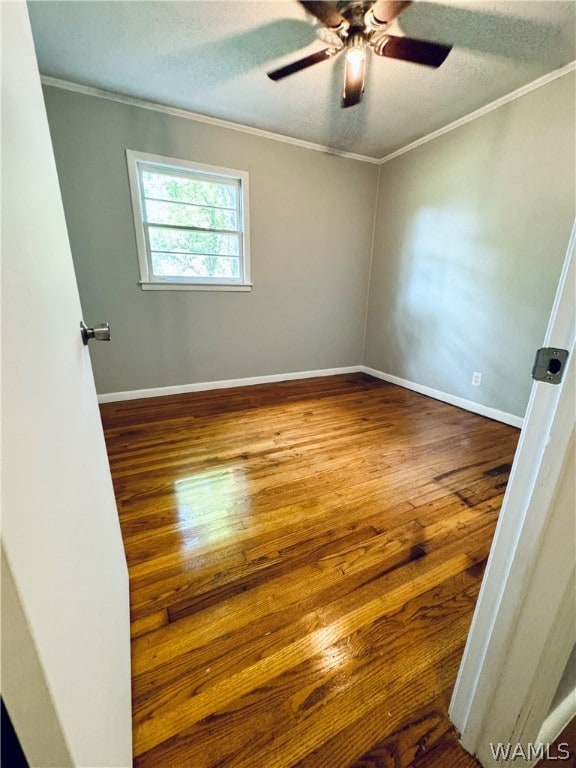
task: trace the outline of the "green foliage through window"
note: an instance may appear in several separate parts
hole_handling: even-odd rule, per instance
[[[156,279],[185,278],[239,280],[241,276],[242,232],[239,180],[198,174],[198,178],[190,178],[185,169],[181,171],[141,164],[139,169],[143,221],[152,274]]]

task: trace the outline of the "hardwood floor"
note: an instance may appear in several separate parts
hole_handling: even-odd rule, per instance
[[[361,374],[354,374],[103,405],[101,409],[130,574],[132,627],[134,765],[138,768],[292,768],[399,768],[433,766],[470,768],[477,763],[461,749],[447,719],[447,709],[519,434],[517,430]]]

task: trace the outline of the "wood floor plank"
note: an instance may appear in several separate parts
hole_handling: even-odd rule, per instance
[[[409,524],[397,539],[392,535],[388,552],[379,552],[374,560],[364,561],[364,568],[351,568],[346,578],[341,569],[348,559],[347,553],[341,553],[339,559],[323,564],[308,563],[289,571],[285,575],[239,594],[224,604],[216,604],[199,613],[194,613],[180,622],[170,625],[162,632],[147,636],[133,645],[133,675],[150,669],[166,660],[200,647],[232,632],[250,628],[251,623],[258,619],[270,618],[296,604],[307,610],[321,610],[325,613],[336,600],[347,600],[352,606],[357,599],[369,600],[402,584],[413,576],[416,569],[429,568],[454,556],[468,557],[471,565],[479,559],[473,548],[479,546],[483,557],[488,553],[486,526],[493,527],[490,520],[479,515],[479,527],[475,537],[470,529],[461,528],[451,533],[449,543],[444,536],[439,539],[440,553],[434,554],[435,543],[433,536],[424,541],[424,530]],[[413,561],[421,559],[423,543],[429,553],[425,564],[414,565]],[[340,602],[335,609],[336,615],[344,610]],[[466,538],[466,546],[462,545],[462,537]]]
[[[229,768],[245,768],[257,764],[273,768],[296,764],[341,730],[358,724],[371,717],[374,708],[384,702],[388,703],[390,714],[389,724],[416,701],[420,704],[422,695],[414,696],[423,686],[429,687],[435,683],[434,666],[443,663],[445,655],[460,644],[464,626],[456,620],[451,626],[455,631],[444,637],[442,644],[428,647],[420,645],[405,647],[393,665],[375,665],[374,674],[365,675],[362,685],[353,686],[346,693],[345,702],[336,696],[318,711],[313,712],[310,717],[303,718],[291,729],[285,729],[261,742],[252,742],[242,754],[236,754],[224,764]],[[332,765],[347,765],[340,754]],[[429,653],[430,647],[438,652],[431,657]],[[391,671],[390,677],[385,676],[387,671]]]
[[[228,678],[194,694],[196,686],[192,686],[192,695],[180,703],[170,700],[168,706],[156,709],[153,714],[142,720],[136,717],[134,727],[135,755],[140,754],[176,733],[181,728],[199,721],[216,711],[227,706],[241,696],[263,686],[287,670],[293,668],[354,632],[383,616],[396,610],[417,596],[419,591],[441,583],[455,573],[460,572],[471,565],[466,555],[458,555],[421,576],[414,576],[411,581],[398,587],[387,594],[363,604],[308,635],[303,636],[287,644],[283,648],[247,667],[238,670]]]
[[[328,768],[348,753],[350,768],[409,768],[415,759],[429,751],[451,728],[446,715],[450,696],[450,681],[437,696],[432,689],[426,698],[420,696],[421,706],[417,714],[410,713],[399,721],[393,720],[390,704],[387,700],[373,710],[370,718],[362,721],[361,727],[352,726],[341,731],[333,738],[298,763],[298,768]],[[446,677],[449,682],[459,665],[461,652],[458,648],[452,655],[443,660],[442,669],[446,671]],[[390,733],[382,739],[383,723],[389,723]],[[359,759],[354,757],[363,749],[363,745],[369,748]]]
[[[447,708],[519,435],[515,429],[358,373],[103,405],[101,410],[129,569],[131,594],[134,751],[136,768],[295,768],[423,768],[435,765],[473,766],[449,727]]]
[[[332,708],[339,709],[340,698],[348,687],[356,686],[363,699],[363,706],[373,707],[384,696],[389,708],[391,705],[386,686],[401,673],[415,674],[422,664],[422,652],[426,657],[425,665],[429,662],[427,644],[430,640],[428,612],[435,611],[436,624],[435,633],[439,633],[450,627],[452,640],[462,639],[469,620],[469,609],[478,588],[475,578],[463,573],[437,591],[425,593],[408,608],[404,607],[397,612],[392,619],[373,625],[368,633],[357,633],[347,637],[343,643],[327,646],[322,652],[322,661],[326,668],[323,676],[317,676],[315,660],[309,660],[302,665],[287,670],[267,687],[267,696],[276,701],[282,691],[296,717],[293,726],[292,738],[299,751],[310,748],[307,726],[298,728],[298,722],[322,712],[330,701]],[[255,736],[240,756],[231,754],[222,764],[261,765],[255,760],[265,760],[265,754],[286,751],[272,743],[273,739],[269,731],[258,741]],[[197,738],[197,729],[180,730],[180,747],[185,739],[191,749]],[[413,643],[407,651],[401,637],[408,630],[411,638],[420,637],[420,643]],[[344,714],[352,720],[363,713],[357,705]],[[243,711],[246,703],[240,698],[236,705]],[[380,676],[373,674],[379,670],[371,661],[376,660],[381,672]],[[330,725],[323,724],[323,735],[330,729]],[[302,732],[306,732],[306,740],[302,740]],[[471,594],[466,595],[466,588],[471,589]],[[282,733],[291,729],[285,726]],[[153,750],[151,756],[160,754]],[[335,664],[335,660],[347,662]]]

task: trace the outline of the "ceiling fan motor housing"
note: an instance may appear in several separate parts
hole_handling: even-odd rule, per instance
[[[364,88],[367,54],[369,46],[376,55],[424,65],[436,68],[442,64],[451,50],[450,46],[388,33],[388,26],[411,4],[411,0],[341,0],[337,2],[304,0],[297,0],[321,24],[317,35],[327,43],[328,47],[267,73],[270,79],[277,81],[321,62],[329,60],[343,52],[345,63],[345,73],[342,106],[349,107],[359,103]]]
[[[343,40],[354,35],[360,34],[366,42],[369,38],[371,31],[367,23],[366,18],[374,2],[364,2],[361,0],[352,0],[352,2],[345,1],[337,3],[338,9],[347,22],[346,26],[341,30],[340,35]]]

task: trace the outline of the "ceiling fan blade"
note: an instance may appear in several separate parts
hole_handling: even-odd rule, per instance
[[[345,18],[339,11],[335,2],[329,2],[325,0],[315,1],[310,2],[306,0],[299,0],[300,4],[311,14],[313,15],[328,27],[336,28],[345,22]]]
[[[387,24],[397,17],[401,12],[411,4],[411,0],[377,0],[372,7],[372,14],[377,24]]]
[[[293,62],[280,68],[267,73],[267,75],[272,81],[277,81],[302,70],[323,61],[333,58],[336,52],[334,48],[325,48],[308,56]]]
[[[452,49],[450,46],[404,37],[387,36],[383,41],[374,46],[374,51],[379,55],[403,60],[428,66],[437,68],[443,63]]]

